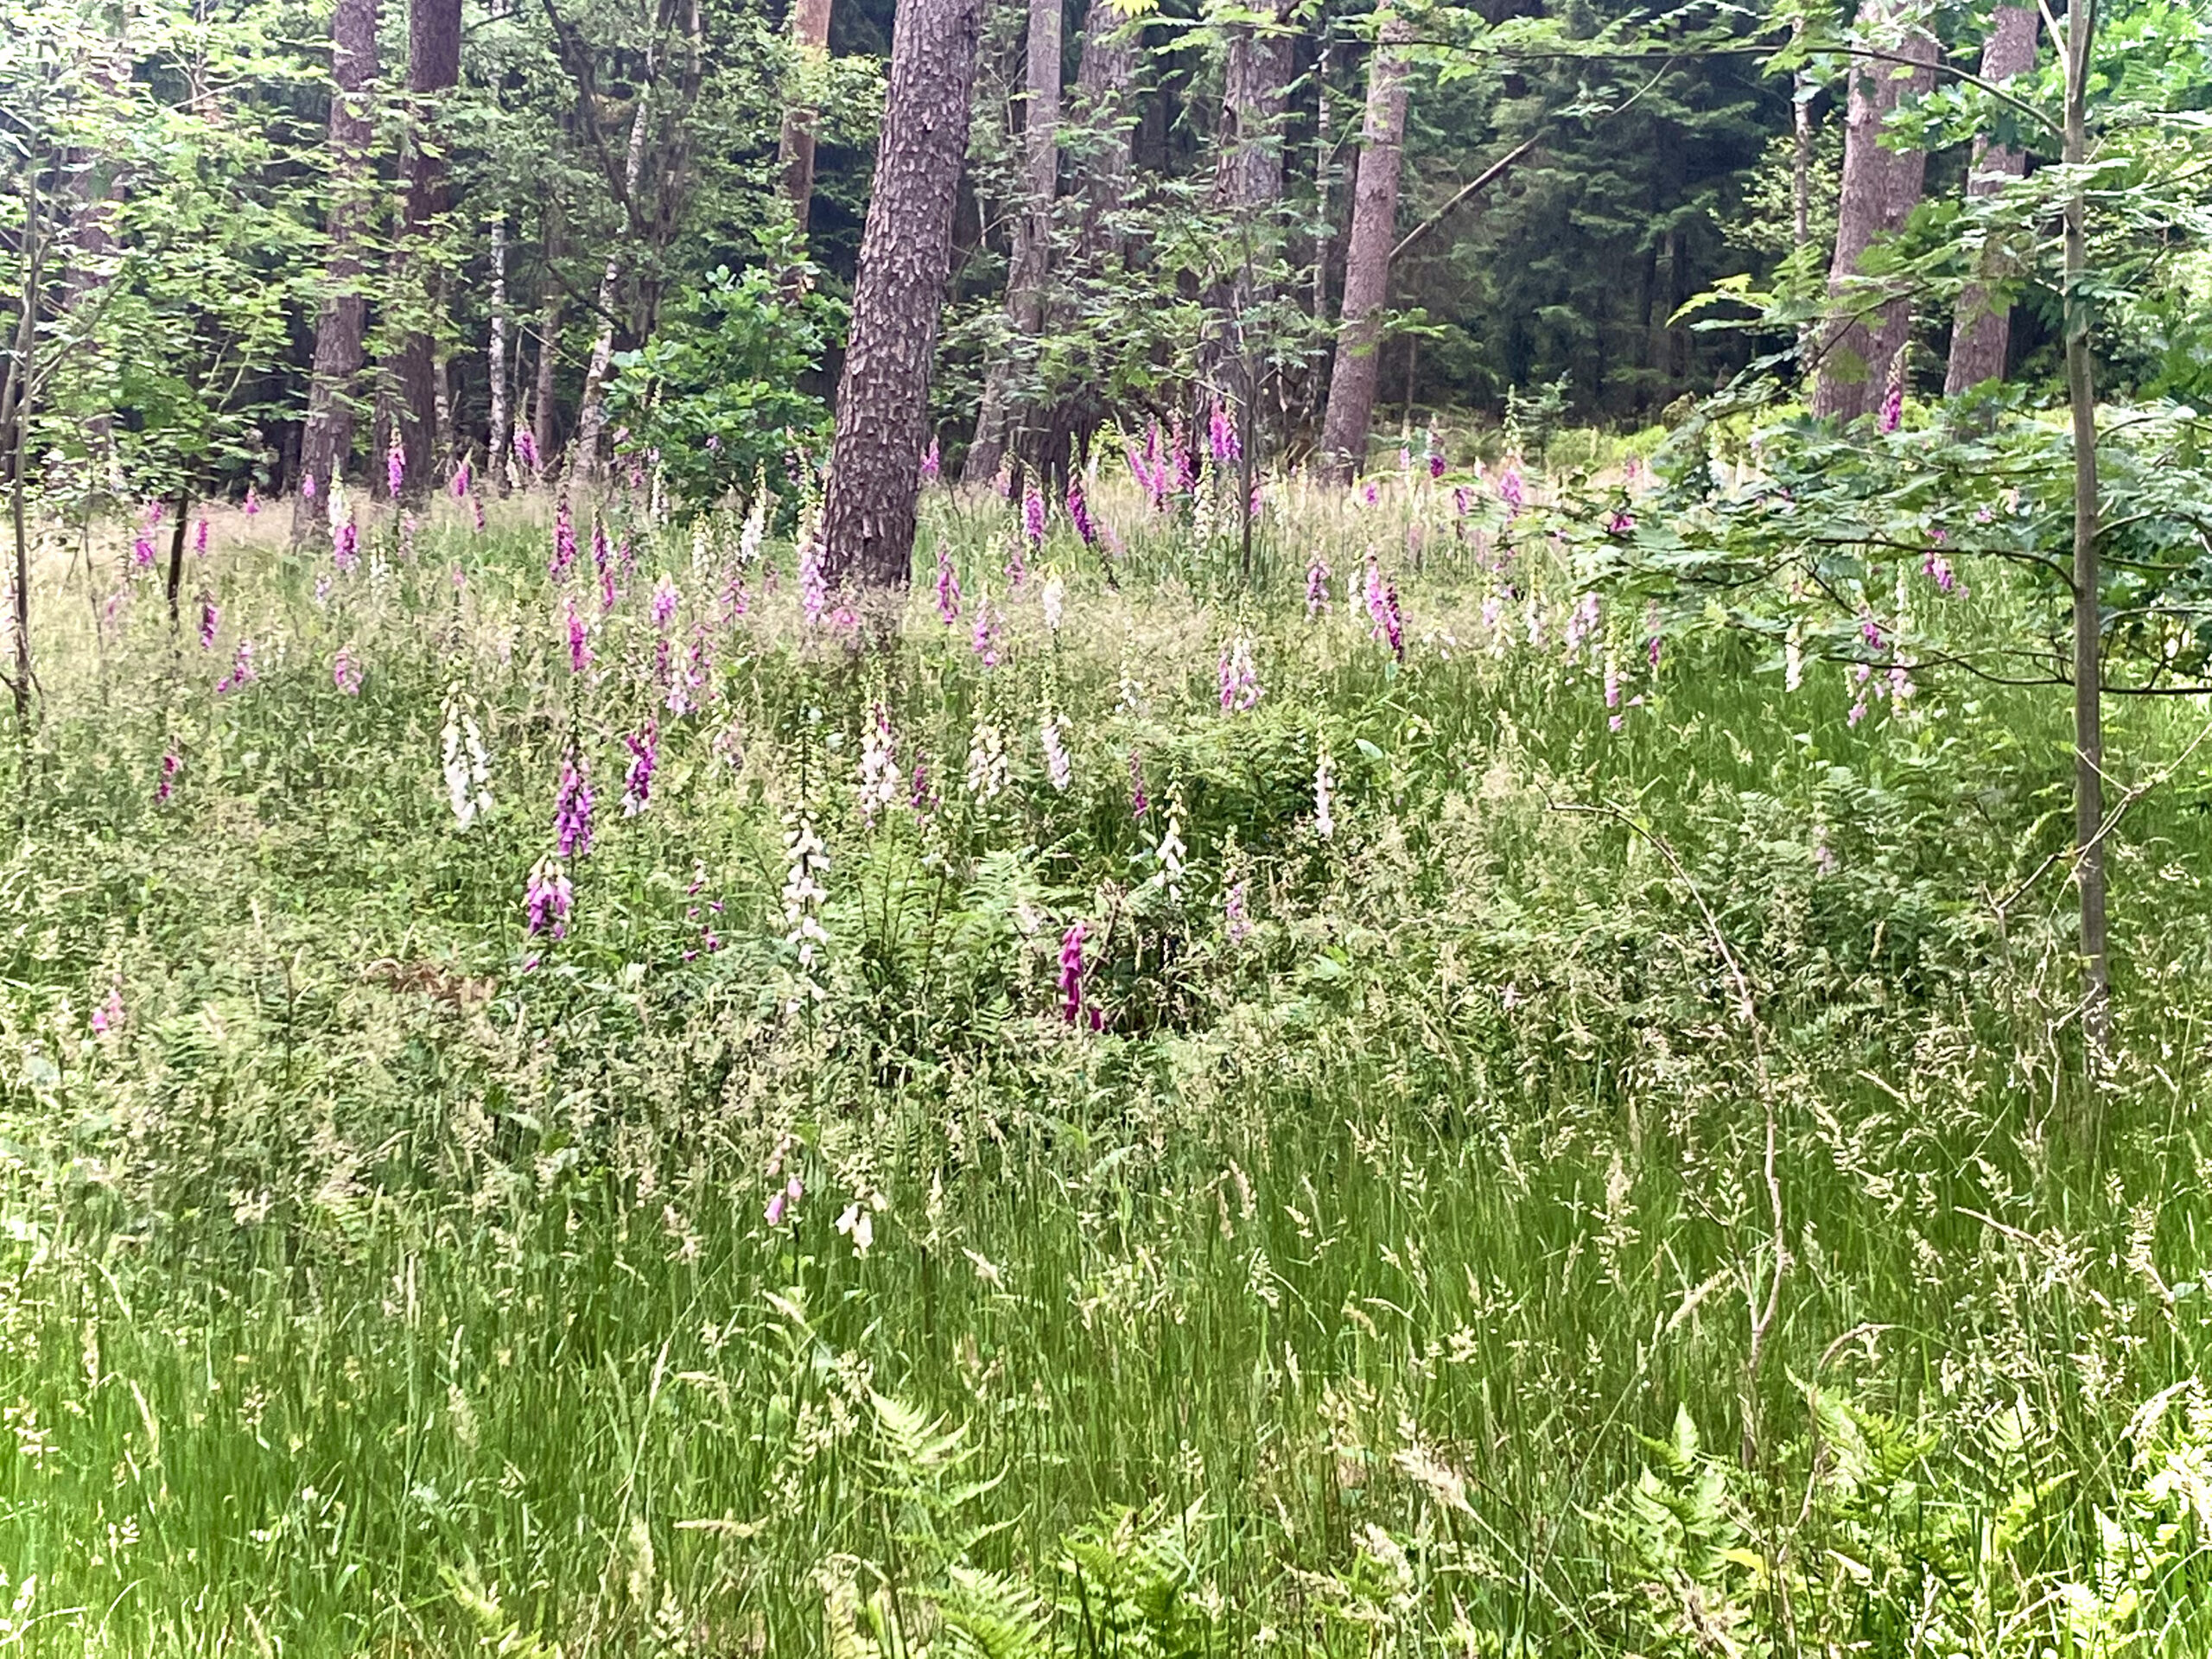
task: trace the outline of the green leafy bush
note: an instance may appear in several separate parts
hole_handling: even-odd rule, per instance
[[[814,288],[817,272],[803,260],[749,267],[739,274],[718,266],[669,309],[659,331],[644,347],[619,354],[608,404],[615,423],[628,429],[630,445],[656,453],[673,500],[690,512],[752,487],[758,477],[783,478],[793,457],[810,458],[824,446],[830,431],[827,403],[805,386],[821,371],[825,353],[842,327],[843,305]]]

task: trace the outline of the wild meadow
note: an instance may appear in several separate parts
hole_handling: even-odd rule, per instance
[[[895,639],[850,612],[765,491],[683,522],[641,469],[601,496],[469,490],[295,551],[268,512],[195,520],[172,617],[150,524],[48,555],[42,721],[7,747],[0,1211],[0,1648],[28,1654],[1106,1656],[2163,1655],[2212,1649],[2212,1300],[2203,1290],[2212,778],[2198,698],[2116,699],[2107,741],[2126,813],[2112,838],[2115,998],[2101,1060],[2085,1052],[2065,861],[2072,730],[2056,695],[1932,671],[1871,703],[1853,671],[1598,589],[1567,481],[1419,449],[1358,491],[1267,477],[1249,554],[1221,493],[1105,461],[1068,501],[925,490],[913,588]],[[1930,560],[1909,600],[1959,642],[2013,626],[2003,575],[1956,584]]]

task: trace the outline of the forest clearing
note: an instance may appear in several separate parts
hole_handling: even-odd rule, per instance
[[[2212,16],[2164,0],[1764,10],[845,0],[494,3],[19,3],[0,45],[6,599],[0,1004],[0,1651],[44,1654],[1111,1659],[1233,1655],[2168,1656],[2212,1652],[2212,1155],[2198,1112],[2212,1059],[2212,260],[2206,257]]]

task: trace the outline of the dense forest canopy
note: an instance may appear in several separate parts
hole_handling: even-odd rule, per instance
[[[727,464],[687,466],[687,488],[729,487],[791,448],[819,459],[827,416],[804,398],[697,397],[785,376],[828,401],[869,194],[893,20],[883,0],[792,7],[723,0],[291,3],[17,4],[0,63],[10,130],[6,303],[41,361],[28,371],[30,469],[50,496],[90,502],[293,490],[331,446],[303,436],[335,410],[344,475],[381,490],[395,432],[418,486],[470,457],[503,480],[518,425],[540,469],[589,471],[611,391],[631,426],[696,447],[716,419],[772,435],[730,445]],[[1891,269],[1922,258],[1898,376],[1916,394],[1944,388],[1976,161],[1993,143],[2033,170],[2059,159],[1981,70],[2017,8],[1644,9],[1566,0],[1562,3],[1408,9],[1402,35],[1402,159],[1371,343],[1373,398],[1410,430],[1434,421],[1653,423],[1789,340],[1789,327],[1700,296],[1818,294],[1836,247],[1852,76],[1892,107],[1884,154],[1913,160],[1859,191]],[[966,454],[982,409],[1012,408],[1019,458],[1054,467],[1104,424],[1203,412],[1225,394],[1224,330],[1263,342],[1249,368],[1268,453],[1305,455],[1319,439],[1334,334],[1356,273],[1355,188],[1376,59],[1376,15],[1356,6],[1022,5],[985,6],[931,423],[948,462]],[[2145,214],[2113,232],[2144,274],[2126,296],[2128,328],[2101,346],[2126,388],[2193,396],[2207,371],[2188,221]],[[2208,100],[2198,20],[2186,8],[2130,0],[2105,21],[2107,39],[2132,38],[2126,72],[2099,80],[2113,119],[2187,116]],[[2055,271],[2015,249],[2004,257],[1999,371],[2056,386]],[[2046,91],[2056,69],[2031,27],[2013,75]],[[315,392],[318,320],[331,313],[359,343],[339,343]],[[1046,126],[1046,211],[1036,223],[1032,126]],[[1901,69],[1882,53],[1910,37],[1944,73]],[[1057,32],[1047,88],[1029,47]],[[729,283],[763,273],[734,306]]]

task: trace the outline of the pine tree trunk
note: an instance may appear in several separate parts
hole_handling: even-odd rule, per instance
[[[1014,347],[988,366],[976,431],[965,460],[963,478],[974,484],[995,476],[1012,442],[1016,386],[1027,343],[1041,334],[1057,185],[1062,61],[1061,0],[1029,0],[1027,22],[1023,136],[1023,186],[1021,208],[1014,229],[1007,293],[1007,322]]]
[[[634,207],[641,181],[653,72],[650,57],[645,79],[640,86],[626,155],[622,221],[618,240],[607,256],[596,296],[597,327],[579,406],[577,439],[569,463],[571,475],[588,480],[598,467],[598,448],[604,424],[605,384],[613,349],[615,312],[625,256],[636,227]]]
[[[1128,109],[1138,57],[1134,27],[1110,0],[1091,0],[1086,16],[1073,98],[1073,122],[1084,133],[1081,168],[1083,208],[1077,235],[1076,257],[1083,270],[1096,271],[1124,255],[1125,239],[1117,221],[1127,207],[1132,175],[1131,120]]]
[[[1993,300],[1986,288],[1977,283],[1961,294],[1955,323],[1946,376],[1945,394],[1953,397],[1985,381],[2004,378],[2009,348],[2009,306],[2000,299]],[[1979,73],[1983,80],[1999,84],[2034,67],[2040,23],[2034,8],[2000,4],[1995,13],[1991,34],[1985,45]],[[2019,149],[1990,143],[1986,139],[1977,141],[1967,184],[1969,196],[1992,195],[2025,173],[2026,155]],[[1985,245],[1977,269],[1991,273],[2000,251]]]
[[[301,437],[300,474],[314,478],[320,491],[345,471],[351,455],[357,416],[354,399],[365,359],[366,298],[360,283],[364,270],[360,244],[366,213],[367,160],[373,133],[370,102],[378,73],[378,0],[339,0],[332,19],[333,95],[327,130],[334,185],[327,228],[327,289],[318,314],[306,419]],[[291,534],[296,543],[305,540],[321,522],[321,498],[296,497]]]
[[[410,0],[409,81],[413,123],[405,161],[406,202],[399,257],[413,280],[406,284],[427,315],[436,287],[429,275],[427,246],[436,219],[449,206],[449,176],[442,144],[426,141],[438,99],[458,83],[461,24],[461,0]],[[394,365],[398,391],[397,416],[410,493],[420,493],[429,487],[437,459],[438,366],[435,345],[424,315],[405,337]]]
[[[1867,294],[1858,280],[1860,260],[1877,238],[1898,230],[1921,198],[1924,183],[1925,152],[1885,149],[1878,142],[1887,119],[1906,92],[1923,93],[1933,86],[1937,43],[1927,26],[1926,0],[1861,0],[1859,34],[1882,49],[1912,60],[1912,67],[1857,57],[1852,58],[1837,235],[1828,289],[1840,314],[1823,330],[1811,408],[1816,416],[1848,419],[1875,411],[1896,378],[1910,330],[1910,302],[1904,297],[1891,299],[1872,310],[1871,326],[1855,315],[1867,308]]]
[[[487,353],[490,405],[484,479],[486,487],[499,487],[509,442],[510,411],[508,369],[509,338],[505,221],[504,213],[493,216],[490,229],[491,281],[489,334]]]
[[[1224,61],[1222,120],[1213,194],[1217,204],[1234,208],[1271,208],[1281,198],[1284,174],[1282,130],[1294,64],[1294,40],[1279,27],[1289,16],[1290,7],[1277,1],[1271,10],[1276,28],[1246,23],[1234,26]]]
[[[1354,201],[1340,322],[1323,432],[1321,466],[1325,478],[1348,482],[1364,462],[1377,386],[1381,316],[1388,299],[1391,251],[1395,243],[1402,147],[1408,97],[1408,68],[1401,47],[1409,34],[1402,16],[1392,11],[1383,16],[1370,71],[1369,92],[1354,186]]]
[[[849,342],[836,409],[832,465],[822,530],[824,573],[828,579],[897,590],[909,583],[931,366],[950,270],[952,223],[969,123],[969,104],[980,35],[980,0],[905,0],[897,13],[887,98],[854,296]]]
[[[802,100],[795,100],[784,115],[779,141],[779,161],[783,192],[790,208],[795,229],[803,238],[808,227],[813,188],[817,111]],[[833,0],[794,0],[790,16],[793,43],[801,63],[801,73],[826,60]]]

